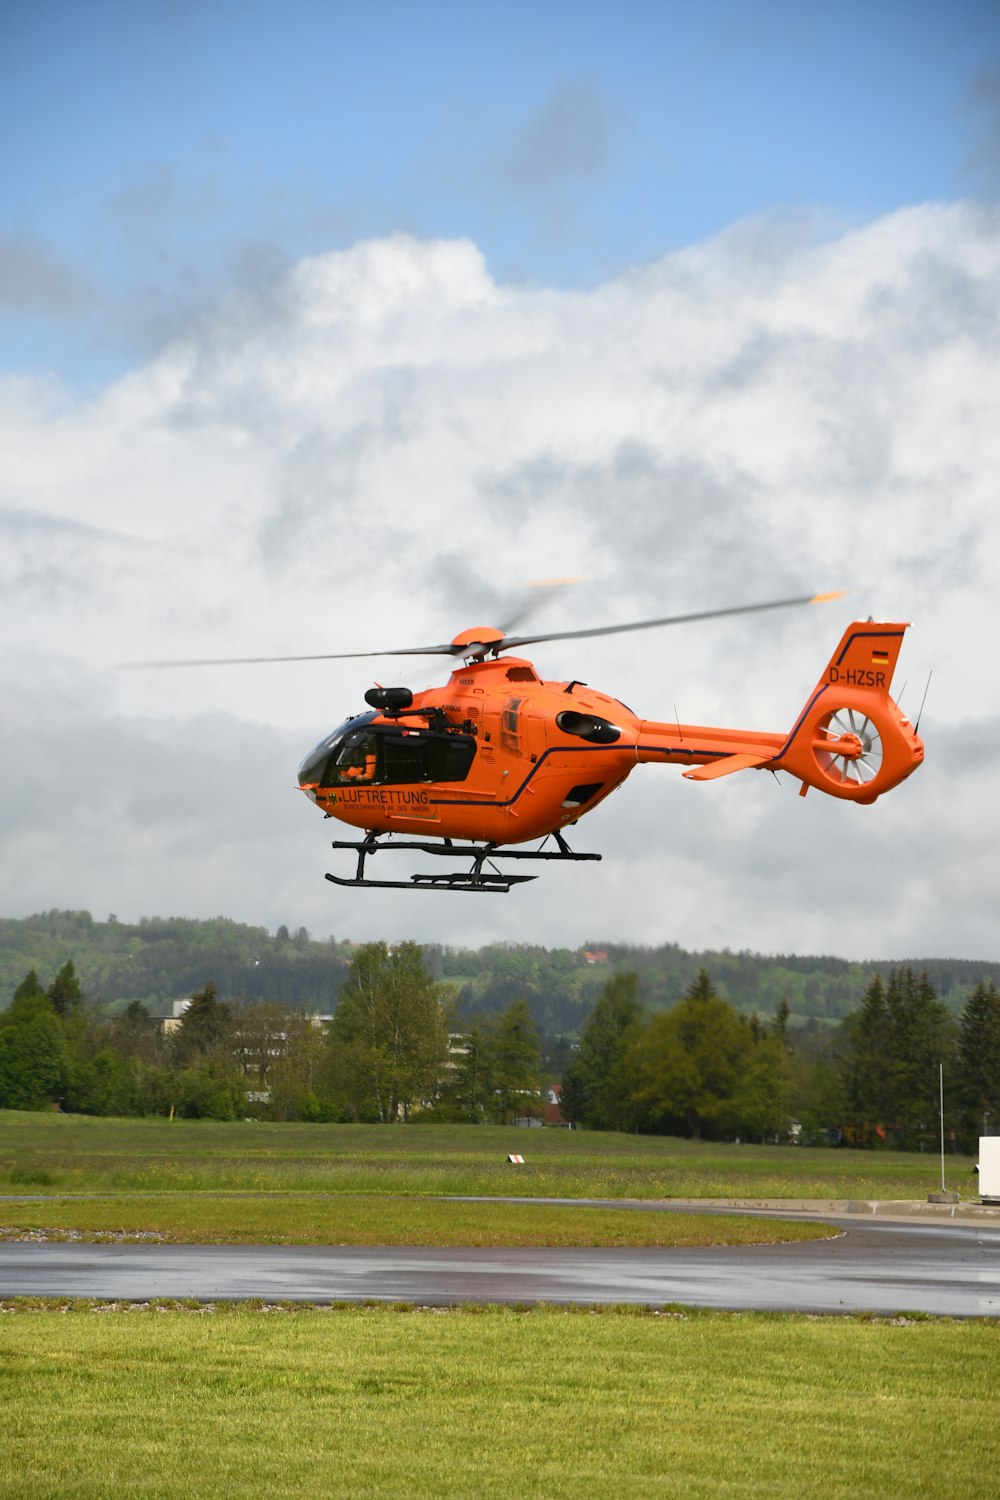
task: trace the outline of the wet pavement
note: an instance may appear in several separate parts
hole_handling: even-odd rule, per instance
[[[196,1298],[200,1300],[401,1301],[424,1305],[504,1303],[686,1305],[709,1308],[896,1315],[906,1311],[962,1317],[1000,1316],[1000,1224],[993,1215],[969,1221],[902,1222],[846,1212],[830,1216],[832,1239],[764,1246],[685,1249],[475,1249],[255,1246],[114,1245],[0,1242],[0,1297],[32,1295],[144,1301],[153,1298]]]

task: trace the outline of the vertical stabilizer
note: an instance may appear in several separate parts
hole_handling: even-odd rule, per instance
[[[817,686],[854,687],[888,693],[907,625],[899,623],[890,624],[868,621],[853,623],[848,627]]]

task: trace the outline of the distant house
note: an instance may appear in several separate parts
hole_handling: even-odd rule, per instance
[[[543,1109],[543,1121],[546,1126],[568,1127],[569,1123],[562,1115],[560,1107],[561,1085],[557,1084],[551,1084],[546,1088]]]
[[[170,1014],[164,1017],[160,1017],[161,1027],[164,1035],[169,1035],[179,1029],[184,1014],[191,1005],[191,997],[176,999],[170,1002]]]
[[[583,958],[588,965],[606,964],[610,958],[607,950],[592,950],[594,951],[583,950]]]

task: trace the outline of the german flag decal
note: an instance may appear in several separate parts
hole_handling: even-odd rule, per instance
[[[888,665],[889,661],[889,656],[888,652],[881,650],[872,650],[872,661],[873,665]]]

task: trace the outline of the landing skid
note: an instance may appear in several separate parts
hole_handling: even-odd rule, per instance
[[[350,887],[505,893],[513,886],[536,879],[534,875],[510,873],[499,870],[494,863],[499,859],[575,861],[600,860],[602,855],[595,853],[577,853],[571,850],[559,832],[551,834],[557,845],[557,849],[524,850],[499,847],[495,844],[456,844],[447,839],[433,842],[381,839],[372,833],[361,842],[333,841],[332,848],[355,850],[358,856],[355,878],[346,878],[327,873],[325,878],[335,884]],[[469,857],[473,860],[471,869],[438,873],[413,874],[408,881],[372,880],[365,877],[365,864],[368,857],[384,850],[415,850],[439,856]]]

